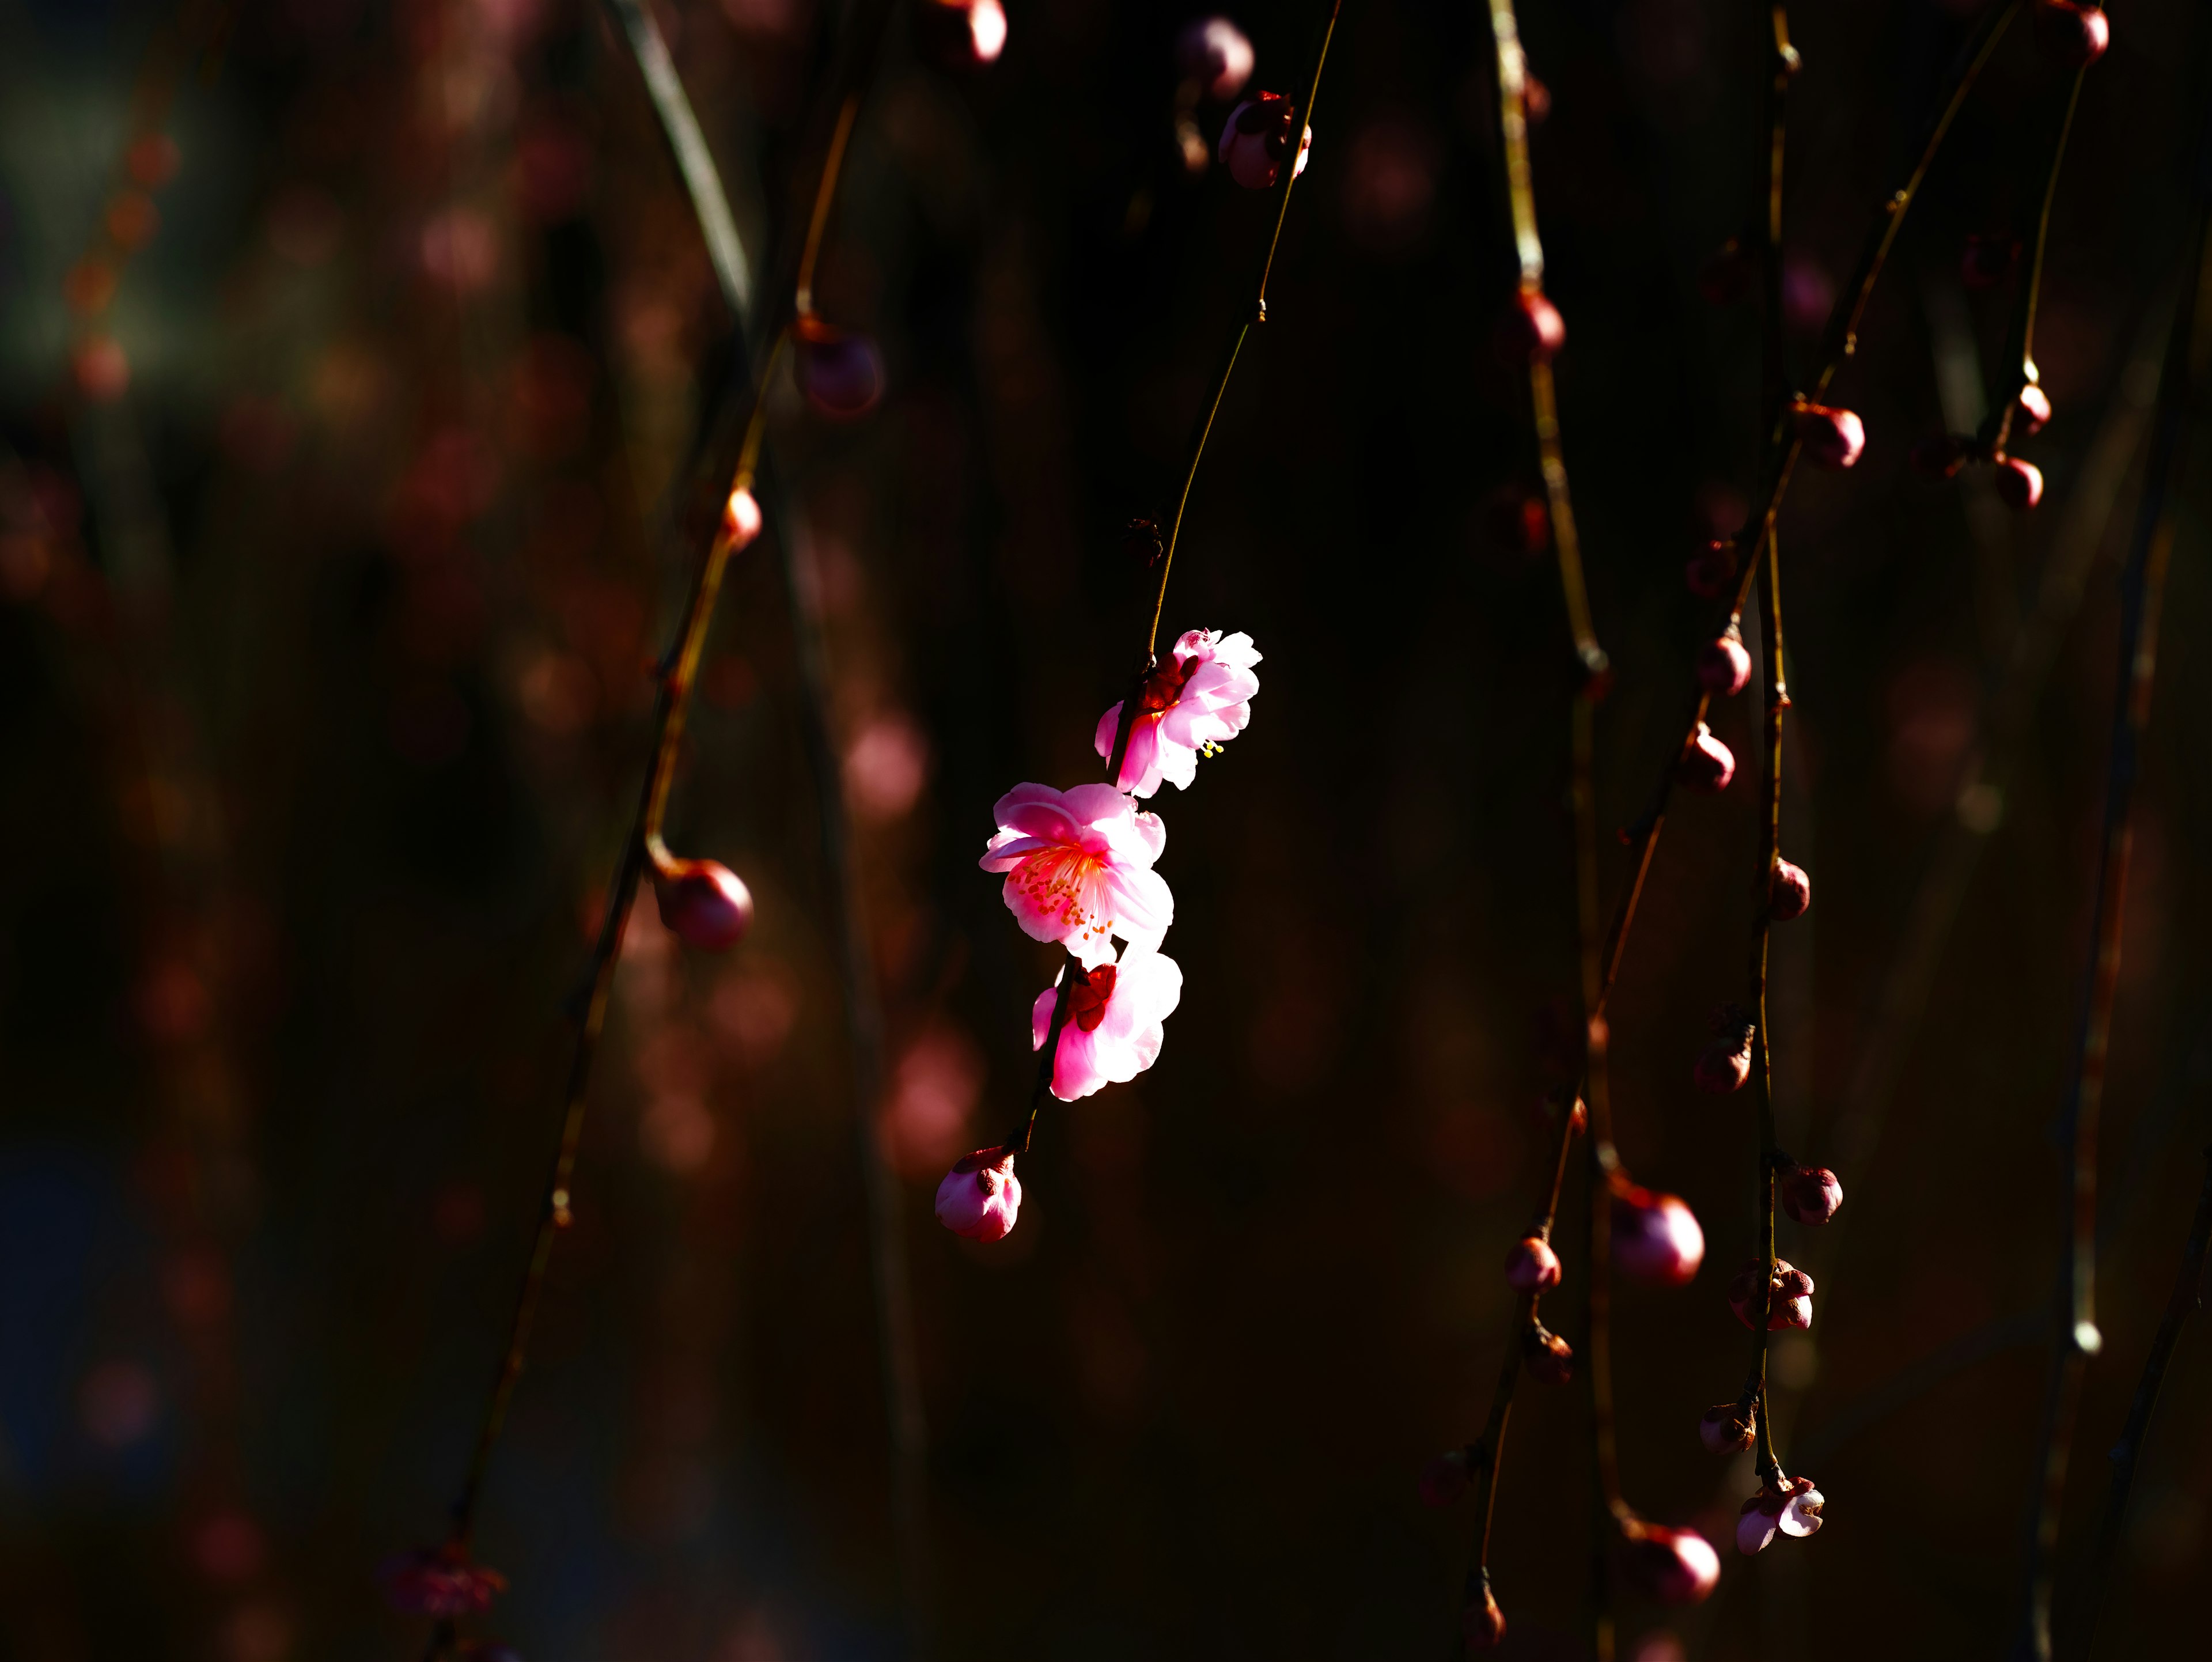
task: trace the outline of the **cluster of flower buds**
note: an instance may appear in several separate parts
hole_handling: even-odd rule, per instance
[[[1801,1538],[1817,1533],[1821,1526],[1824,1497],[1809,1478],[1781,1479],[1778,1477],[1745,1504],[1739,1517],[1736,1541],[1740,1552],[1753,1555],[1771,1543],[1778,1533]]]
[[[1749,1079],[1756,1026],[1748,1014],[1735,1004],[1723,1004],[1715,1011],[1709,1023],[1713,1038],[1699,1056],[1692,1072],[1693,1083],[1701,1090],[1716,1094],[1729,1094],[1742,1088]]]
[[[1153,867],[1164,848],[1166,828],[1159,815],[1136,807],[1169,782],[1186,789],[1194,780],[1199,757],[1213,753],[1249,724],[1261,656],[1247,634],[1188,630],[1138,689],[1116,782],[1079,785],[1066,791],[1028,782],[1005,794],[994,807],[997,827],[979,862],[983,870],[1004,875],[1002,898],[1022,930],[1034,940],[1062,945],[1071,959],[1031,1006],[1033,1049],[1054,1042],[1054,1013],[1066,1000],[1047,1078],[1053,1096],[1071,1101],[1133,1078],[1155,1062],[1164,1044],[1165,1020],[1180,1003],[1182,970],[1158,949],[1174,916],[1174,895]],[[991,1148],[969,1154],[950,1171],[937,1192],[936,1215],[956,1233],[986,1241],[1000,1239],[1013,1227],[1021,1198],[1012,1148]],[[1125,710],[1118,703],[1102,715],[1094,737],[1099,754],[1110,761]]]
[[[1699,1603],[1717,1586],[1721,1568],[1718,1554],[1705,1536],[1695,1531],[1654,1525],[1631,1514],[1622,1519],[1613,1555],[1620,1582],[1640,1597],[1662,1604],[1679,1606]]]
[[[946,69],[973,70],[994,62],[1003,52],[1008,35],[1008,21],[1000,0],[921,0],[917,16],[917,33],[923,49]]]
[[[1775,1259],[1770,1277],[1765,1259],[1753,1259],[1730,1281],[1726,1293],[1731,1310],[1747,1328],[1755,1328],[1762,1300],[1766,1312],[1765,1325],[1768,1330],[1802,1330],[1811,1326],[1814,1285],[1811,1277],[1783,1260]]]
[[[2034,465],[2005,452],[1997,443],[1971,435],[1948,434],[1915,446],[1910,461],[1917,470],[1939,478],[1951,478],[1969,463],[1986,463],[1995,469],[1995,487],[2002,501],[2016,511],[2028,511],[2039,505],[2044,491],[2043,474]],[[2047,396],[2033,378],[2023,382],[2005,429],[2011,435],[2031,435],[2039,431],[2051,417],[2052,407]]]
[[[1288,99],[1279,94],[1264,91],[1237,105],[1224,123],[1216,153],[1237,186],[1261,192],[1273,188],[1279,179],[1281,161],[1288,151],[1297,114]],[[1309,161],[1313,134],[1310,126],[1302,130],[1292,176],[1302,175]]]

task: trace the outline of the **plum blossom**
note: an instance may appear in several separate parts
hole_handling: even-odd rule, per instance
[[[1743,1505],[1736,1532],[1738,1549],[1747,1555],[1764,1550],[1778,1532],[1798,1538],[1812,1536],[1821,1528],[1824,1497],[1809,1478],[1802,1476],[1784,1480],[1779,1488],[1767,1488]]]
[[[1164,778],[1185,789],[1194,782],[1198,757],[1241,733],[1250,719],[1249,702],[1260,687],[1252,667],[1262,660],[1248,634],[1193,630],[1178,638],[1169,658],[1146,678],[1118,781],[1121,788],[1139,798],[1157,793]],[[1102,716],[1095,737],[1095,749],[1101,758],[1110,759],[1123,705],[1118,702]]]
[[[1135,947],[1156,948],[1173,918],[1173,898],[1164,879],[1151,869],[1164,847],[1165,828],[1156,814],[1139,812],[1129,798],[1106,784],[1084,784],[1064,793],[1040,784],[1022,784],[1000,800],[994,811],[1000,828],[979,863],[987,871],[1005,873],[1004,900],[1025,933],[1036,941],[1060,942],[1088,970],[1113,960],[1112,936],[1118,936]]]
[[[1071,1101],[1092,1093],[1109,1082],[1126,1082],[1154,1063],[1164,1040],[1164,1020],[1179,1003],[1183,976],[1175,961],[1153,950],[1132,947],[1118,959],[1081,971],[1069,995],[1068,1009],[1054,1056],[1051,1088],[1056,1098]],[[1033,1049],[1042,1050],[1048,1033],[1060,978],[1039,995],[1033,1007]]]
[[[933,1208],[939,1221],[957,1236],[988,1243],[1003,1239],[1016,1224],[1023,1189],[1013,1171],[1014,1154],[1009,1148],[993,1148],[975,1151],[957,1161],[939,1185]]]

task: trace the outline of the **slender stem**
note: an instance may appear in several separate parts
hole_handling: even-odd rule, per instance
[[[1212,383],[1212,392],[1195,420],[1188,443],[1182,481],[1167,534],[1143,660],[1130,694],[1124,699],[1106,776],[1109,782],[1118,783],[1143,685],[1154,665],[1167,590],[1188,503],[1202,458],[1244,343],[1254,324],[1267,320],[1267,288],[1279,247],[1297,172],[1296,163],[1304,130],[1310,127],[1342,0],[1331,0],[1303,96],[1291,111],[1291,133],[1274,187],[1275,215],[1272,233],[1258,271],[1252,311],[1237,322],[1229,338]]]
[[[2093,1653],[2095,1625],[2104,1604],[2136,1468],[2166,1372],[2183,1327],[2201,1300],[2208,1243],[2212,1243],[2212,1146],[2205,1150],[2206,1172],[2175,1282],[2118,1442],[2110,1452],[2112,1474],[2105,1505],[2097,1527],[2090,1566],[2081,1602],[2078,1654],[2086,1661]]]
[[[2057,1298],[2058,1329],[2047,1376],[2045,1409],[2034,1470],[2037,1488],[2027,1549],[2021,1651],[2039,1662],[2051,1656],[2051,1609],[2055,1555],[2081,1387],[2087,1361],[2101,1346],[2094,1300],[2098,1135],[2112,1016],[2119,970],[2133,802],[2154,684],[2162,589],[2174,534],[2174,484],[2197,378],[2197,357],[2212,316],[2212,214],[2201,203],[2191,246],[2197,277],[2190,322],[2175,327],[2161,374],[2158,406],[2133,545],[2121,579],[2122,606],[2118,673],[2088,968],[2069,1096],[2057,1128],[2069,1158]]]
[[[1016,1154],[1029,1153],[1037,1118],[1051,1087],[1060,1041],[1068,1017],[1075,977],[1083,972],[1079,961],[1071,953],[1064,963],[1028,1104],[1022,1117],[1000,1147]]]
[[[794,290],[794,309],[800,317],[813,314],[813,281],[830,213],[831,192],[817,191],[796,277]],[[825,165],[825,177],[834,178],[840,171],[860,104],[857,88],[845,98],[840,107]]]
[[[2008,325],[2007,341],[1996,370],[2002,379],[1980,438],[2001,455],[2008,441],[2021,393],[2039,378],[2033,355],[2034,324],[2038,309],[2054,202],[2063,162],[2088,67],[2086,64],[2075,73],[2054,142],[2026,279],[2021,287]]]
[[[461,1487],[451,1510],[450,1542],[465,1551],[472,1537],[484,1484],[526,1361],[529,1339],[558,1234],[572,1220],[572,1186],[588,1099],[588,1088],[623,940],[642,873],[660,846],[659,830],[686,706],[725,567],[732,549],[718,517],[710,544],[696,563],[669,648],[662,659],[651,747],[635,813],[577,994],[571,1001],[576,1028],[557,1143],[507,1337]],[[667,66],[665,44],[652,62],[659,34],[641,11],[634,20],[622,0],[611,0],[641,69],[711,251],[724,300],[742,320],[750,290],[720,184],[702,142],[678,82],[657,70]],[[742,380],[744,423],[737,483],[749,484],[761,442],[762,401],[757,377]],[[834,155],[823,167],[817,186],[817,213],[836,188],[838,173]],[[441,1655],[455,1641],[452,1622],[440,1622],[433,1632],[430,1654]],[[851,64],[866,61],[848,52]]]
[[[1757,1400],[1757,1469],[1764,1483],[1778,1484],[1783,1473],[1772,1445],[1771,1420],[1766,1409],[1766,1373],[1770,1340],[1769,1330],[1776,1265],[1776,1182],[1779,1160],[1771,1086],[1771,1062],[1767,999],[1772,886],[1779,857],[1784,712],[1789,708],[1778,574],[1778,541],[1770,533],[1767,539],[1763,648],[1765,662],[1765,714],[1764,767],[1766,811],[1756,875],[1758,883],[1748,973],[1749,1004],[1754,1026],[1749,1082],[1753,1093],[1759,1138],[1757,1202],[1763,1280],[1754,1326],[1753,1365],[1746,1392]]]

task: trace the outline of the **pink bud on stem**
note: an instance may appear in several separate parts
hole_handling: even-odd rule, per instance
[[[2075,3],[2074,0],[2036,0],[2035,13],[2036,31],[2045,48],[2069,67],[2078,70],[2095,62],[2106,52],[2110,39],[2110,22],[2100,6]]]
[[[1770,1331],[1810,1327],[1814,1285],[1810,1277],[1783,1260],[1776,1259],[1771,1280],[1766,1282],[1764,1260],[1753,1260],[1729,1282],[1726,1294],[1731,1310],[1747,1328],[1755,1327],[1762,1283],[1768,1288],[1766,1328]]]
[[[1752,1411],[1741,1403],[1724,1403],[1710,1407],[1701,1417],[1698,1430],[1701,1442],[1711,1453],[1727,1454],[1745,1452],[1752,1447],[1755,1440],[1755,1428]]]
[[[1023,1189],[1013,1170],[1014,1151],[1002,1147],[977,1150],[957,1161],[939,1184],[933,1205],[938,1220],[951,1232],[964,1238],[987,1243],[1001,1239],[1015,1227]]]
[[[1693,1279],[1701,1263],[1705,1247],[1703,1231],[1691,1208],[1677,1196],[1646,1190],[1623,1178],[1615,1181],[1611,1204],[1612,1254],[1613,1264],[1626,1279],[1648,1286],[1680,1286]]]
[[[1996,484],[1998,494],[2007,506],[2017,511],[2031,510],[2039,505],[2042,497],[2044,483],[2040,470],[2021,459],[2008,456],[1997,460]]]
[[[1718,1555],[1705,1537],[1693,1530],[1680,1530],[1648,1523],[1632,1516],[1623,1520],[1615,1556],[1621,1581],[1641,1596],[1658,1604],[1680,1606],[1702,1602],[1717,1584],[1721,1568]]]
[[[1289,136],[1296,115],[1288,100],[1279,94],[1263,91],[1237,106],[1224,124],[1217,154],[1237,184],[1249,190],[1272,190],[1279,176],[1279,162],[1289,149]],[[1311,128],[1307,126],[1303,132],[1292,176],[1302,175],[1307,164],[1312,141]]]
[[[1802,916],[1809,907],[1811,887],[1808,875],[1802,868],[1785,859],[1778,859],[1770,886],[1769,916],[1775,922],[1789,922]]]
[[[1840,1207],[1844,1194],[1835,1172],[1826,1167],[1792,1167],[1781,1175],[1778,1185],[1780,1202],[1787,1215],[1803,1226],[1822,1226],[1832,1219]]]
[[[749,488],[732,491],[726,505],[722,525],[722,534],[732,552],[746,547],[759,536],[763,523],[762,511],[756,497]]]
[[[2014,419],[2014,429],[2030,436],[2038,433],[2047,424],[2053,412],[2051,402],[2046,393],[2036,383],[2029,382],[2022,387],[2016,399]]]
[[[1557,309],[1541,292],[1524,289],[1516,291],[1512,302],[1500,318],[1494,341],[1498,359],[1510,367],[1551,358],[1563,347],[1566,338],[1564,321]]]
[[[1489,1586],[1486,1570],[1471,1577],[1462,1615],[1462,1631],[1465,1644],[1472,1652],[1493,1650],[1503,1641],[1506,1630],[1506,1621]]]
[[[1863,423],[1853,411],[1801,401],[1793,409],[1794,429],[1807,456],[1819,465],[1834,469],[1847,469],[1856,465],[1864,450],[1865,435]]]
[[[1700,722],[1692,746],[1677,764],[1676,779],[1684,788],[1704,794],[1714,794],[1724,791],[1735,776],[1735,764],[1732,752],[1713,734],[1706,724]]]
[[[1749,1080],[1754,1024],[1739,1007],[1726,1004],[1715,1012],[1711,1023],[1713,1037],[1693,1067],[1692,1081],[1699,1089],[1713,1094],[1729,1094],[1741,1089]]]
[[[1695,674],[1701,686],[1715,697],[1732,697],[1741,691],[1750,679],[1752,665],[1738,625],[1732,620],[1721,635],[1701,648],[1695,664]]]
[[[653,879],[658,909],[664,925],[688,946],[707,951],[725,951],[741,941],[753,923],[755,906],[748,887],[731,869],[714,861],[671,860],[656,866]]]
[[[1505,1275],[1510,1286],[1521,1292],[1541,1292],[1558,1287],[1563,1275],[1560,1263],[1554,1251],[1543,1238],[1532,1234],[1514,1243],[1505,1259]]]
[[[1532,1322],[1523,1335],[1524,1361],[1532,1377],[1541,1384],[1563,1386],[1572,1379],[1574,1370],[1573,1348],[1564,1339],[1548,1330],[1539,1322]]]

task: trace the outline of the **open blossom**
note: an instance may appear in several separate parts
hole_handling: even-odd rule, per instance
[[[1824,1497],[1809,1478],[1801,1476],[1785,1481],[1779,1488],[1769,1488],[1744,1504],[1737,1528],[1737,1546],[1746,1555],[1757,1554],[1771,1543],[1777,1532],[1801,1538],[1816,1533],[1821,1526]]]
[[[1132,948],[1119,959],[1078,972],[1054,1057],[1051,1089],[1061,1100],[1073,1100],[1092,1093],[1108,1082],[1126,1082],[1152,1064],[1162,1048],[1164,1020],[1179,1003],[1183,977],[1177,964],[1154,950]],[[1048,1036],[1060,981],[1040,994],[1033,1007],[1033,1049],[1042,1049]]]
[[[1118,782],[1121,788],[1139,798],[1154,794],[1165,779],[1185,789],[1194,782],[1199,754],[1237,735],[1250,721],[1249,700],[1260,688],[1253,667],[1262,659],[1248,634],[1194,630],[1178,638],[1169,658],[1147,678],[1133,724]],[[1100,758],[1109,760],[1123,707],[1118,702],[1101,718],[1094,740]]]
[[[1766,1328],[1770,1330],[1808,1328],[1812,1321],[1813,1279],[1783,1259],[1774,1259],[1771,1282],[1767,1279],[1764,1260],[1753,1260],[1733,1278],[1726,1291],[1731,1309],[1747,1327],[1755,1327],[1762,1298],[1761,1285],[1765,1282]]]
[[[994,811],[1000,827],[979,863],[984,870],[1006,873],[1003,898],[1024,932],[1036,941],[1060,942],[1088,969],[1113,959],[1112,936],[1141,947],[1157,947],[1173,918],[1173,898],[1164,880],[1151,869],[1164,847],[1165,827],[1156,814],[1139,812],[1128,797],[1104,783],[1079,786],[1065,793],[1038,784],[1022,784],[1000,800]]]
[[[498,1571],[470,1562],[464,1549],[450,1543],[439,1548],[419,1549],[394,1556],[379,1567],[378,1576],[388,1604],[398,1611],[445,1621],[483,1613],[508,1585]]]
[[[975,1151],[958,1160],[940,1182],[933,1206],[939,1221],[958,1236],[992,1243],[1004,1238],[1016,1224],[1023,1189],[1013,1171],[1014,1154],[1010,1148],[994,1148]]]

